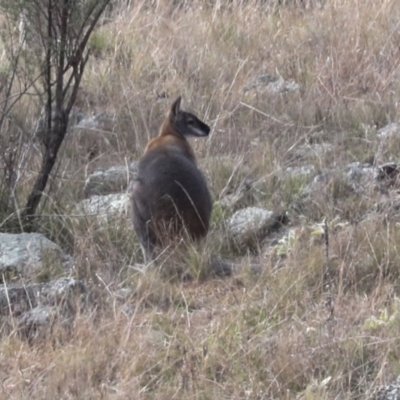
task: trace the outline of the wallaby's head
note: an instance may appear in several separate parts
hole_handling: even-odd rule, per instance
[[[180,95],[174,102],[171,107],[168,117],[169,122],[173,128],[176,133],[184,137],[188,137],[192,136],[197,137],[203,137],[208,136],[210,131],[210,127],[195,116],[191,113],[184,111],[180,109],[181,99]]]

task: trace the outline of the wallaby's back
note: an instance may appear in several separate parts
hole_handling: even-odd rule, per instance
[[[148,257],[152,256],[153,251],[156,246],[163,246],[168,240],[183,236],[185,232],[193,239],[198,239],[207,235],[212,208],[212,203],[205,179],[203,175],[197,166],[193,151],[186,139],[189,136],[207,136],[210,131],[209,127],[192,114],[180,110],[180,96],[172,105],[169,115],[161,127],[159,136],[149,142],[138,167],[138,177],[132,187],[133,222],[135,230]]]

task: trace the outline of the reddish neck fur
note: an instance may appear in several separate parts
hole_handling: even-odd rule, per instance
[[[166,118],[163,122],[160,128],[158,137],[161,137],[171,135],[177,137],[178,139],[186,141],[186,138],[185,138],[176,131],[172,125],[169,118]]]
[[[169,118],[166,118],[163,123],[160,129],[159,134],[156,138],[151,139],[148,143],[144,151],[144,154],[153,149],[160,148],[168,146],[175,146],[181,148],[185,152],[186,152],[189,158],[196,162],[195,156],[193,151],[191,147],[185,137],[178,133],[173,127],[170,122]]]

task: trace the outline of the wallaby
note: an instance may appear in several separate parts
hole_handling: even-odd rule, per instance
[[[181,238],[187,235],[194,240],[202,238],[207,234],[212,207],[212,200],[204,176],[198,168],[193,150],[188,142],[186,137],[207,137],[210,131],[209,126],[190,113],[180,110],[181,97],[178,97],[172,105],[168,115],[161,126],[158,137],[149,141],[138,165],[138,175],[131,187],[131,194],[134,228],[143,248],[146,262],[154,258],[154,252],[157,247],[163,247],[172,240]]]

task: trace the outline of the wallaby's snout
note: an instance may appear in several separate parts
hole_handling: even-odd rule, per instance
[[[170,240],[187,236],[195,240],[204,237],[208,231],[212,207],[212,202],[205,178],[198,168],[193,151],[187,140],[189,136],[202,137],[208,136],[211,128],[193,114],[180,109],[181,97],[178,97],[172,105],[167,118],[163,122],[158,137],[150,140],[138,165],[138,177],[131,188],[133,220],[135,230],[145,252],[146,258],[152,258],[156,247],[163,247]]]

